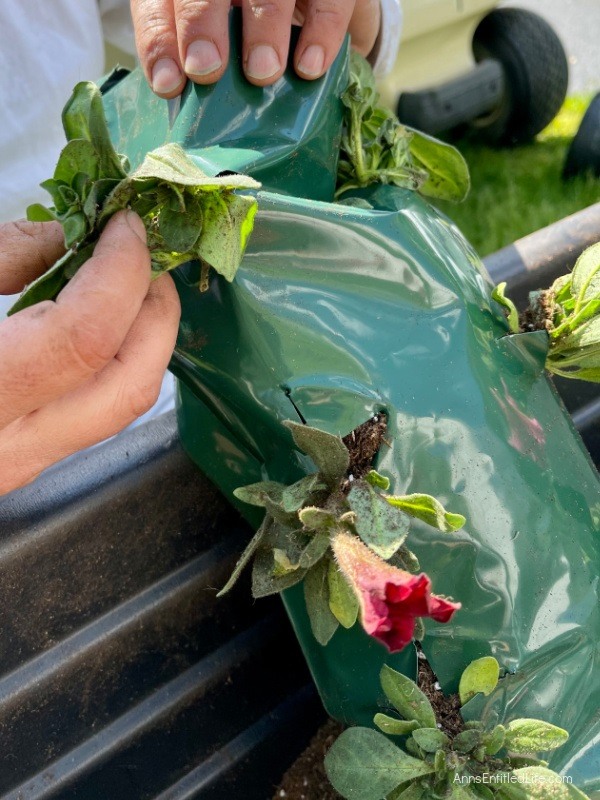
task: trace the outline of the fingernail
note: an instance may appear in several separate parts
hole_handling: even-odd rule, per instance
[[[126,217],[126,221],[129,227],[145,245],[147,242],[147,236],[145,227],[140,217],[136,213],[131,210],[127,210]]]
[[[268,45],[258,45],[251,50],[248,56],[245,72],[247,76],[259,80],[263,80],[271,77],[281,70],[281,64],[279,58],[274,48]]]
[[[182,75],[175,61],[169,58],[162,58],[157,61],[152,69],[151,82],[153,91],[158,94],[167,94],[176,90],[182,82]]]
[[[199,40],[192,42],[188,47],[184,67],[186,74],[190,75],[201,76],[207,75],[221,68],[222,62],[218,49],[212,41],[206,40]]]
[[[324,72],[325,56],[324,48],[319,45],[311,45],[305,49],[298,64],[298,71],[310,76],[319,76]]]

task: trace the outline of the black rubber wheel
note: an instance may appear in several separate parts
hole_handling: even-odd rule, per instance
[[[594,98],[584,116],[577,133],[573,139],[566,157],[563,173],[564,179],[588,172],[600,177],[600,92]]]
[[[475,32],[473,40],[473,51],[477,62],[489,57],[500,62],[504,70],[505,80],[505,90],[502,103],[488,115],[472,122],[473,126],[479,130],[487,140],[497,144],[515,144],[529,141],[555,117],[565,99],[568,81],[568,65],[566,55],[560,40],[550,25],[535,13],[523,9],[503,8],[494,10],[482,20]]]

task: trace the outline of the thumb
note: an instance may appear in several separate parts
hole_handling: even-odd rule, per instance
[[[65,252],[64,240],[61,225],[57,222],[32,222],[21,220],[0,225],[0,294],[10,294],[18,292],[51,267]]]

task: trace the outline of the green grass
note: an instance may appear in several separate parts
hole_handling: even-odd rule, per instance
[[[456,143],[468,162],[471,174],[472,186],[470,194],[466,201],[459,205],[439,202],[439,207],[456,223],[482,257],[520,238],[600,200],[600,180],[590,175],[575,178],[565,182],[560,177],[567,149],[591,99],[590,95],[569,97],[558,116],[537,138],[533,144],[509,149],[493,149],[466,139]]]

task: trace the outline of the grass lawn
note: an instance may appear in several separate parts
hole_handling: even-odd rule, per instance
[[[568,97],[557,118],[539,135],[533,144],[509,149],[493,149],[466,139],[456,143],[468,162],[471,173],[472,189],[466,201],[459,205],[439,202],[439,207],[457,224],[482,257],[523,236],[584,208],[600,200],[600,180],[590,175],[563,182],[561,178],[562,165],[570,142],[592,97],[588,95]]]

